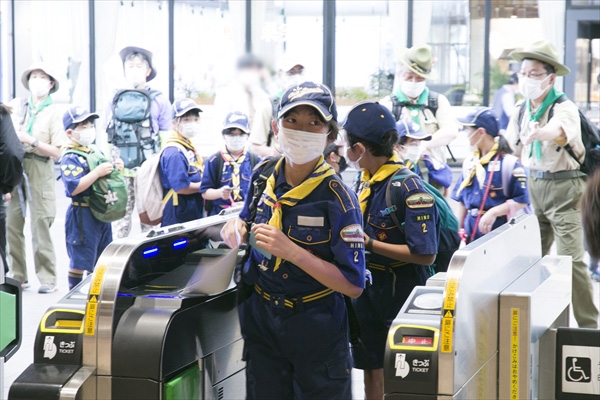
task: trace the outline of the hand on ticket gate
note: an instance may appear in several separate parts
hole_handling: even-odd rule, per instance
[[[226,244],[232,249],[237,247],[241,244],[247,242],[248,233],[248,229],[247,225],[244,221],[239,218],[235,218],[228,221],[222,228],[220,233],[221,237]]]
[[[458,233],[460,237],[462,243],[466,243],[467,236],[465,231],[462,227],[461,229],[459,229]]]

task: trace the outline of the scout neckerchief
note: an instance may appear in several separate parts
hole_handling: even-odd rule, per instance
[[[245,159],[246,154],[245,149],[237,159],[232,156],[226,148],[224,151],[221,151],[221,155],[224,161],[230,165],[233,169],[231,177],[231,182],[233,189],[233,201],[241,201],[242,199],[240,185],[240,169],[242,164]]]
[[[419,97],[416,103],[414,103],[398,88],[394,94],[400,103],[401,107],[408,107],[410,111],[412,120],[420,126],[419,116],[418,111],[422,109],[427,106],[427,102],[429,97],[429,88],[425,86],[425,88]]]
[[[45,108],[54,102],[49,94],[36,108],[33,103],[33,99],[31,96],[30,98],[28,106],[31,114],[26,130],[29,135],[32,135],[32,130],[37,114]]]
[[[302,183],[283,194],[278,199],[274,191],[277,179],[279,175],[281,166],[284,158],[280,159],[277,163],[273,172],[267,181],[264,193],[264,203],[268,206],[272,208],[272,215],[267,224],[283,230],[282,221],[283,223],[282,206],[284,205],[292,207],[312,193],[312,191],[320,185],[327,177],[335,175],[335,172],[331,166],[325,162],[324,158],[322,155],[317,162],[315,168],[310,174]],[[282,261],[277,257],[273,271],[277,271]]]
[[[474,177],[476,177],[479,184],[480,189],[482,189],[485,183],[486,171],[484,165],[488,164],[497,153],[499,145],[498,137],[496,137],[494,144],[488,153],[480,159],[480,154],[479,150],[474,152],[474,164],[470,172],[469,176],[465,177],[463,181],[455,194],[458,196],[462,190],[471,184]]]
[[[384,180],[393,174],[404,166],[399,156],[395,152],[394,155],[382,165],[372,177],[370,176],[370,172],[364,168],[361,177],[361,183],[359,193],[359,202],[363,214],[365,213],[368,201],[371,194],[371,186],[376,183]]]
[[[170,143],[176,143],[182,146],[186,149],[192,152],[195,156],[196,160],[195,162],[186,155],[191,167],[195,167],[201,175],[203,169],[203,165],[202,158],[196,151],[194,146],[190,140],[184,137],[180,134],[178,132],[174,131],[172,136],[166,141],[165,147]]]
[[[544,115],[546,111],[557,99],[563,95],[563,93],[556,90],[553,86],[534,115],[531,115],[531,102],[528,98],[526,101],[526,114],[529,121],[539,122],[540,118]],[[539,140],[535,140],[532,145],[530,149],[529,157],[531,158],[533,154],[534,150],[537,161],[540,161],[542,156],[541,143]]]

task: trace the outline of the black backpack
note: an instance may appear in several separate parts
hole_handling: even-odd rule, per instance
[[[458,233],[459,223],[450,206],[441,193],[435,188],[425,181],[421,180],[426,191],[434,197],[440,217],[440,238],[438,244],[438,252],[433,267],[436,272],[446,272],[453,255],[460,245],[461,240]],[[398,212],[397,204],[403,204],[398,188],[403,185],[405,180],[409,178],[420,178],[407,168],[400,168],[389,180],[386,189],[386,205],[387,209],[392,211],[389,215],[404,236],[404,230],[397,214]],[[401,185],[397,185],[397,180],[402,180]]]
[[[578,109],[580,121],[581,137],[585,150],[585,155],[583,163],[578,159],[569,143],[561,147],[580,165],[580,171],[589,176],[596,170],[600,168],[600,133],[597,127],[587,119],[583,113]],[[548,122],[552,118],[554,110],[554,105],[568,100],[567,96],[563,94],[551,105],[548,114]],[[524,115],[526,102],[522,101],[519,111],[518,124],[520,126]],[[560,146],[557,148],[557,152],[561,148]]]
[[[112,113],[112,118],[107,128],[108,142],[119,148],[121,158],[126,168],[132,168],[139,167],[145,160],[158,151],[160,145],[157,133],[153,131],[151,116],[152,101],[161,92],[153,90],[145,90],[128,89],[117,92],[114,96],[111,109]]]
[[[217,162],[216,166],[217,174],[216,181],[218,185],[221,180],[222,175],[224,166],[224,160],[220,153],[218,153],[217,158]],[[247,151],[247,156],[249,156],[252,169],[257,165],[260,159],[258,155],[252,152]],[[205,210],[209,216],[214,206],[213,200],[205,200]],[[207,158],[206,163],[210,162]],[[205,165],[204,171],[207,170]],[[273,166],[274,169],[274,163]]]

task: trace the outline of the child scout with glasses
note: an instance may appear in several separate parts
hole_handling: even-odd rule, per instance
[[[511,154],[511,149],[503,136],[499,135],[499,128],[496,116],[490,108],[481,108],[464,119],[459,120],[468,135],[469,142],[474,154],[463,162],[463,171],[456,183],[451,197],[460,204],[456,214],[459,222],[460,228],[465,230],[468,243],[486,234],[508,221],[507,216],[511,216],[529,204],[526,173],[520,162]]]
[[[107,161],[100,164],[90,170],[87,160],[81,153],[100,152],[96,148],[89,146],[94,142],[96,135],[94,122],[99,116],[95,113],[91,113],[81,107],[73,107],[64,114],[63,123],[66,134],[70,141],[65,147],[60,163],[61,178],[65,187],[66,194],[72,201],[67,210],[65,225],[66,247],[70,260],[68,276],[69,290],[81,282],[85,271],[92,273],[100,255],[112,240],[111,222],[103,222],[94,217],[87,201],[92,193],[92,186],[95,181],[111,174],[114,168],[113,164]]]
[[[240,218],[229,220],[221,232],[224,241],[233,249],[250,234],[251,253],[242,270],[242,286],[250,285],[251,290],[239,307],[241,329],[245,342],[246,380],[247,398],[298,399],[350,399],[352,360],[349,345],[349,329],[344,295],[355,298],[361,294],[365,281],[365,271],[361,211],[356,197],[324,160],[323,153],[327,143],[332,143],[337,135],[337,112],[333,95],[328,87],[311,82],[305,82],[285,90],[278,108],[277,119],[272,126],[284,157],[274,160],[267,160],[257,166],[253,176],[253,183],[269,165],[272,169],[261,197],[257,199],[256,214],[253,219],[250,208],[252,196],[248,196]]]
[[[439,233],[439,215],[434,197],[426,191],[420,178],[406,169],[399,156],[392,149],[397,141],[396,120],[387,108],[375,102],[363,102],[356,105],[350,110],[343,126],[346,132],[347,146],[346,156],[349,162],[356,164],[362,169],[361,182],[358,196],[364,221],[365,248],[369,253],[367,267],[371,272],[373,281],[358,299],[353,301],[361,329],[361,337],[365,347],[355,349],[355,367],[364,370],[365,395],[366,399],[383,399],[383,368],[385,343],[392,322],[415,286],[424,285],[430,274],[426,266],[433,264],[438,249]],[[400,190],[401,203],[389,206],[386,197],[389,182],[391,190]]]
[[[203,200],[200,192],[201,176],[203,168],[202,159],[197,153],[191,139],[200,132],[200,108],[192,99],[181,99],[175,101],[173,105],[174,115],[172,122],[173,129],[170,136],[166,141],[160,157],[159,171],[161,183],[163,187],[163,202],[165,202],[161,226],[165,226],[192,221],[203,217]]]
[[[236,205],[242,205],[247,194],[254,166],[258,163],[258,156],[245,149],[250,129],[248,116],[240,112],[231,112],[225,118],[222,133],[225,144],[224,149],[208,158],[205,164],[200,192],[205,200],[207,216],[216,215],[223,209]]]

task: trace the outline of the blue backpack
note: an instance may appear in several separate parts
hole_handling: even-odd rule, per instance
[[[130,169],[141,166],[144,161],[157,152],[160,147],[158,132],[153,131],[151,116],[151,107],[153,99],[161,92],[152,90],[143,90],[128,89],[117,92],[113,99],[112,106],[112,118],[107,128],[108,142],[119,148],[121,157],[125,167]]]

